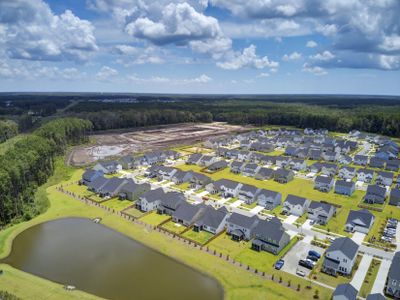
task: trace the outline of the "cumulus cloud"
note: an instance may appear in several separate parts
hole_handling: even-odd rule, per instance
[[[318,46],[318,45],[315,41],[311,40],[306,43],[306,47],[310,48],[314,48]]]
[[[182,78],[184,79],[176,78],[172,78],[160,76],[153,76],[146,78],[141,77],[135,74],[135,75],[128,76],[128,79],[136,83],[167,83],[176,85],[197,84],[204,84],[208,83],[213,80],[212,79],[212,78],[205,74],[203,74],[197,77],[193,78]]]
[[[95,37],[93,33],[94,29],[90,22],[76,17],[69,9],[59,15],[54,14],[46,3],[40,0],[36,1],[22,0],[2,0],[0,3],[0,46],[5,52],[8,57],[17,59],[51,61],[68,60],[72,60],[79,61],[87,59],[89,54],[98,49]]]
[[[162,55],[160,50],[154,47],[137,47],[121,44],[123,45],[118,45],[114,46],[111,52],[119,57],[117,60],[117,62],[123,65],[128,66],[136,64],[147,64],[145,63],[154,64],[160,64],[164,63],[164,59],[160,56]]]
[[[312,66],[307,63],[306,62],[303,66],[302,71],[311,73],[318,76],[322,76],[327,74],[326,70],[321,67],[317,66]]]
[[[109,81],[113,79],[118,75],[118,71],[117,70],[107,66],[103,66],[97,73],[95,76],[97,80],[102,81]]]
[[[310,56],[311,59],[321,61],[329,61],[335,58],[335,54],[334,56],[330,51],[327,50],[321,53],[318,53],[315,55]]]
[[[261,57],[256,54],[256,45],[251,45],[246,48],[241,52],[236,52],[232,54],[230,58],[222,62],[218,62],[217,65],[221,68],[228,70],[237,70],[246,67],[254,68],[258,69],[271,68],[277,68],[280,63],[270,60],[267,56]]]
[[[302,54],[298,52],[296,52],[296,51],[292,53],[288,55],[289,54],[285,54],[282,58],[283,61],[293,61],[298,60],[302,58]]]

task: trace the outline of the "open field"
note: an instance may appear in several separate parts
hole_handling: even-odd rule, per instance
[[[94,145],[75,148],[71,154],[70,161],[72,165],[79,166],[89,164],[97,160],[111,157],[169,148],[173,146],[191,144],[203,141],[209,138],[249,130],[249,128],[221,123],[213,122],[215,123],[190,123],[175,125],[170,125],[138,129],[127,132],[119,132],[100,134],[94,135],[95,141]],[[192,146],[188,152],[196,150]]]
[[[0,232],[0,257],[6,257],[10,251],[13,239],[22,231],[37,224],[51,220],[69,216],[90,218],[101,217],[103,224],[120,232],[188,265],[193,267],[214,277],[223,285],[225,293],[225,299],[243,299],[244,297],[252,299],[292,299],[298,297],[310,300],[317,288],[321,299],[328,299],[331,291],[322,287],[311,284],[312,289],[306,289],[307,281],[297,279],[301,285],[300,291],[295,291],[280,284],[265,280],[249,273],[222,260],[171,238],[156,231],[149,231],[126,220],[96,207],[90,207],[56,190],[54,185],[64,179],[75,182],[81,175],[83,171],[67,168],[62,170],[57,169],[57,174],[50,179],[49,183],[39,189],[38,197],[48,196],[51,206],[47,211],[39,216],[27,222],[19,223]],[[25,299],[96,299],[96,297],[78,291],[67,292],[59,285],[50,281],[44,280],[17,270],[11,267],[2,265],[1,268],[7,271],[0,278],[0,289],[8,291]],[[281,276],[286,280],[286,275]]]

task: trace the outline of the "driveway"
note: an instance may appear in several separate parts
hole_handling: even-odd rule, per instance
[[[396,229],[396,243],[397,247],[396,251],[400,251],[400,225],[399,223]]]
[[[321,248],[316,246],[311,245],[303,241],[299,241],[299,242],[295,244],[283,258],[285,262],[285,263],[282,269],[284,271],[291,274],[296,274],[296,270],[299,269],[303,270],[306,274],[307,277],[311,271],[312,270],[310,270],[298,265],[299,260],[302,259],[306,259],[309,250],[314,250],[321,254],[322,257],[323,255],[324,249]]]
[[[284,221],[284,223],[289,224],[293,224],[298,218],[298,216],[292,215],[288,216]]]
[[[311,221],[312,220],[308,219],[303,223],[302,228],[302,229],[311,230],[312,226],[310,223]]]
[[[351,282],[352,285],[358,290],[360,290],[363,283],[365,277],[368,271],[370,265],[373,258],[373,256],[369,255],[363,255],[362,259],[356,272]]]
[[[385,285],[391,262],[390,260],[382,260],[377,276],[372,288],[371,293],[371,294],[376,293],[382,293],[383,295],[383,292]]]
[[[366,234],[358,232],[355,232],[352,237],[352,240],[359,245],[361,245],[364,240],[364,239],[366,235]]]
[[[232,207],[236,207],[234,208],[238,207],[243,203],[245,202],[241,200],[238,200],[229,205]]]
[[[253,214],[257,214],[262,211],[265,207],[257,205],[257,206],[250,210],[251,213]]]

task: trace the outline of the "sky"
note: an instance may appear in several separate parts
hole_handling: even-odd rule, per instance
[[[400,0],[165,0],[0,0],[0,91],[31,92],[43,91],[168,93],[303,94],[367,94],[400,95]]]

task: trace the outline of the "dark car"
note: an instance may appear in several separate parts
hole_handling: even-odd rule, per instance
[[[313,256],[319,259],[321,256],[317,251],[312,250],[311,249],[308,253],[309,256]]]
[[[318,260],[318,258],[312,255],[308,255],[307,258],[308,259],[313,260],[311,261],[317,262]]]
[[[313,265],[307,261],[305,260],[300,260],[299,263],[299,265],[311,270],[313,269]]]
[[[274,266],[276,270],[280,270],[283,266],[284,265],[284,261],[285,260],[282,259],[278,260],[275,264],[275,266]]]

